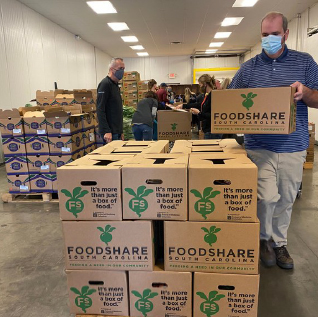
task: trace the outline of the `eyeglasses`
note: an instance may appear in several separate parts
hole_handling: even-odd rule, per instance
[[[117,71],[120,70],[125,70],[125,67],[121,67],[118,69],[117,69],[113,67],[113,69]]]

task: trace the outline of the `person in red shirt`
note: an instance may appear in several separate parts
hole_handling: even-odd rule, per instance
[[[162,104],[164,107],[166,103],[169,103],[169,101],[167,97],[167,84],[165,83],[161,83],[160,86],[159,90],[157,92],[159,104]]]

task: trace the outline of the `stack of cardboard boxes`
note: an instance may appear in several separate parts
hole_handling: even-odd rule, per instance
[[[304,168],[307,169],[311,169],[313,168],[314,158],[314,154],[315,136],[315,124],[313,123],[308,123],[309,139],[309,146],[307,150],[306,162],[304,164]]]
[[[168,141],[148,142],[129,142],[115,141],[85,157],[58,169],[61,217],[63,225],[69,296],[72,313],[132,316],[164,317],[170,315],[182,317],[230,316],[257,316],[259,277],[259,225],[256,214],[257,186],[257,168],[247,157],[243,149],[232,141],[221,141],[181,142],[173,153],[167,153]],[[164,269],[158,264],[160,259],[164,260]],[[210,152],[205,149],[213,147]]]
[[[138,99],[138,83],[140,80],[140,74],[136,71],[133,71],[129,72],[125,72],[121,83],[121,93],[124,107],[125,106],[133,107],[135,108],[137,107]]]

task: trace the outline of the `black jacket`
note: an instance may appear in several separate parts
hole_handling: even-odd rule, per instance
[[[202,106],[202,111],[199,109],[201,112],[198,116],[199,116],[199,120],[202,121],[202,129],[204,133],[209,132],[211,132],[211,97],[212,99],[211,91],[207,96],[203,105]]]
[[[201,105],[204,99],[204,94],[201,94],[197,96],[196,101],[197,102],[191,103],[191,102],[187,104],[185,104],[183,105],[183,109],[187,109],[194,108],[201,110]]]
[[[97,99],[97,112],[99,123],[99,132],[102,137],[105,133],[122,134],[123,132],[123,108],[122,101],[118,84],[111,80],[111,78],[107,76],[102,80],[98,86],[97,91],[98,94]]]

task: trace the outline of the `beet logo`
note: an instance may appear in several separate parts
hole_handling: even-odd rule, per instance
[[[140,298],[136,301],[135,305],[136,309],[143,314],[144,317],[147,317],[147,313],[151,312],[153,309],[153,304],[149,299],[153,298],[159,294],[150,290],[152,289],[145,289],[142,295],[137,291],[133,290],[130,292],[134,295],[138,298]]]
[[[135,193],[133,189],[129,188],[125,188],[125,190],[128,194],[133,196],[133,197],[129,202],[129,208],[139,216],[137,217],[141,217],[141,213],[148,209],[148,202],[142,197],[146,197],[154,191],[151,189],[146,189],[146,186],[141,186],[137,188],[137,193]]]
[[[251,92],[246,95],[245,94],[241,94],[241,97],[245,99],[244,100],[242,103],[243,106],[249,111],[250,108],[254,105],[254,101],[252,99],[256,97],[257,95],[258,94],[254,94]]]
[[[69,289],[77,295],[78,295],[75,299],[75,305],[80,308],[81,308],[84,313],[86,313],[86,309],[90,308],[91,307],[93,303],[91,298],[89,296],[96,292],[96,290],[94,289],[90,289],[89,286],[83,286],[81,290],[81,291],[73,287],[72,287]]]
[[[201,303],[200,307],[200,311],[208,317],[210,317],[218,313],[219,311],[219,306],[216,302],[225,297],[226,296],[222,294],[218,294],[218,291],[210,291],[208,297],[202,292],[197,292],[196,295],[197,295],[205,301]]]
[[[190,191],[195,197],[200,198],[196,203],[195,202],[194,208],[196,212],[202,215],[202,216],[205,220],[207,219],[207,215],[212,213],[215,209],[215,205],[210,199],[215,197],[220,194],[220,191],[213,191],[213,187],[208,187],[203,190],[203,196],[198,190],[194,189],[190,190]]]
[[[171,123],[171,127],[174,132],[177,128],[178,123],[177,125],[177,123],[173,123],[172,125]]]
[[[104,230],[102,227],[98,227],[96,228],[102,232],[102,234],[100,236],[101,241],[105,243],[108,247],[108,243],[112,241],[112,237],[111,232],[117,228],[110,226],[112,225],[106,225]]]
[[[84,207],[84,203],[78,198],[84,197],[89,192],[86,190],[82,190],[81,187],[77,187],[73,189],[73,194],[71,194],[68,190],[64,189],[61,190],[62,193],[66,196],[70,198],[66,203],[65,206],[67,210],[67,211],[71,212],[77,219],[78,215],[77,214],[83,211]]]
[[[204,237],[204,241],[210,245],[211,246],[215,243],[217,242],[217,238],[216,233],[222,230],[220,228],[216,228],[216,226],[212,226],[208,229],[204,227],[200,228],[206,233]]]

